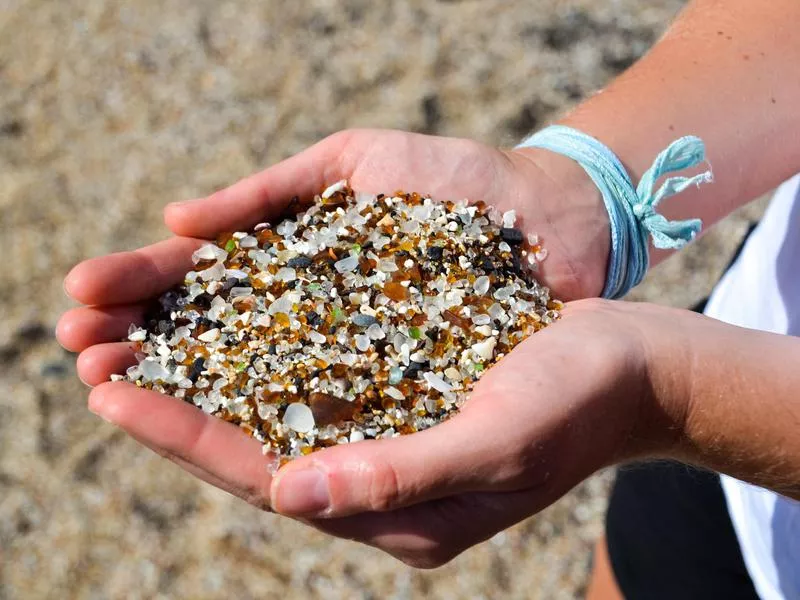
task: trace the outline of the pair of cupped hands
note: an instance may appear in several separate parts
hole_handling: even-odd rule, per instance
[[[690,370],[681,347],[699,318],[657,306],[591,299],[602,292],[610,243],[608,218],[600,196],[577,165],[545,151],[501,150],[470,141],[388,131],[346,131],[329,137],[301,153],[210,196],[166,206],[165,222],[176,236],[139,250],[90,259],[76,266],[66,277],[65,290],[83,306],[67,311],[58,324],[57,337],[67,349],[79,352],[78,375],[90,386],[89,409],[196,476],[259,507],[293,517],[327,533],[371,544],[416,567],[434,567],[547,506],[600,468],[642,456],[669,456],[679,439],[687,410],[684,382],[674,374]],[[294,195],[309,198],[339,179],[348,179],[354,189],[368,192],[419,191],[437,198],[482,200],[502,211],[515,209],[524,232],[536,232],[550,253],[539,273],[556,297],[569,300],[559,321],[527,339],[483,376],[460,414],[438,426],[410,436],[341,445],[295,460],[271,476],[260,444],[233,425],[206,414],[186,402],[108,379],[135,362],[130,343],[122,342],[131,322],[141,323],[144,303],[181,281],[192,267],[191,252],[221,231],[244,230],[279,214]]]

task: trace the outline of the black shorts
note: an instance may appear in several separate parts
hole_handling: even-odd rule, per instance
[[[613,488],[606,519],[606,531],[609,557],[618,584],[626,599],[698,599],[721,598],[734,600],[758,598],[745,566],[728,512],[718,475],[677,463],[664,461],[630,465],[620,468]]]

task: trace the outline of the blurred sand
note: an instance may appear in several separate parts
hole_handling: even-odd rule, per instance
[[[60,313],[71,305],[60,287],[63,276],[80,259],[153,242],[167,235],[160,214],[165,202],[205,194],[284,157],[341,128],[356,126],[390,127],[474,138],[508,145],[598,87],[644,53],[682,4],[682,0],[526,1],[487,0],[407,2],[330,1],[288,2],[0,0],[0,228],[5,254],[0,269],[0,598],[249,598],[270,595],[289,598],[573,598],[584,588],[592,543],[600,531],[609,474],[594,477],[551,508],[433,572],[415,572],[376,551],[323,536],[294,523],[259,512],[204,485],[129,440],[85,411],[86,390],[76,379],[73,356],[58,347],[51,332]],[[708,293],[746,228],[763,207],[763,201],[738,213],[686,252],[656,269],[632,296],[687,307]]]

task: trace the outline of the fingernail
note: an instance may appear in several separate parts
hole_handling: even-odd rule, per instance
[[[277,511],[286,515],[299,516],[306,516],[315,515],[323,512],[329,508],[330,496],[326,474],[315,468],[309,468],[289,472],[279,478],[274,506]]]
[[[69,282],[70,282],[70,278],[74,269],[74,266],[73,268],[62,281],[62,288],[65,295],[70,299],[74,299],[72,295],[69,290],[70,287],[72,287]]]

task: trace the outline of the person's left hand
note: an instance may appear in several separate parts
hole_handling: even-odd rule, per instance
[[[663,384],[653,378],[646,339],[663,339],[681,345],[682,337],[673,310],[653,306],[586,299],[566,305],[562,319],[529,338],[485,374],[460,413],[443,424],[409,436],[337,446],[300,458],[282,468],[273,481],[264,465],[260,444],[232,425],[204,413],[185,402],[123,383],[108,383],[93,390],[89,407],[141,442],[209,482],[258,505],[302,520],[325,532],[371,544],[416,567],[438,567],[466,549],[546,507],[599,468],[639,455],[665,453],[682,428],[683,410],[666,410],[655,398]]]

